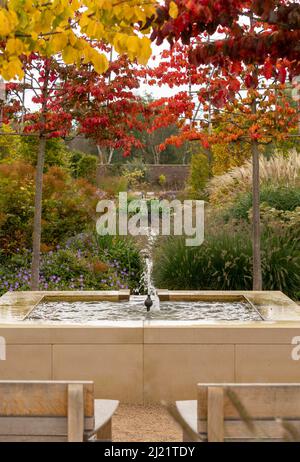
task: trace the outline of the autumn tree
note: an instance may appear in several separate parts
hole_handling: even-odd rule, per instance
[[[64,110],[72,115],[73,120],[76,124],[76,134],[93,140],[97,146],[100,164],[111,164],[115,151],[121,151],[124,157],[129,155],[133,147],[140,148],[142,143],[135,135],[135,131],[144,129],[144,118],[140,117],[146,110],[141,97],[136,94],[139,87],[139,80],[136,73],[136,65],[130,62],[126,55],[119,55],[113,58],[111,49],[103,44],[98,45],[112,56],[107,71],[100,75],[91,67],[83,64],[79,67],[71,66],[61,69],[61,84],[56,93],[56,101]],[[67,93],[68,99],[64,98]]]
[[[2,0],[0,7],[0,75],[6,80],[24,77],[24,59],[33,55],[38,55],[46,58],[45,65],[40,76],[42,82],[38,127],[39,144],[36,173],[35,208],[33,239],[32,281],[31,286],[32,290],[38,290],[39,282],[39,263],[41,226],[43,173],[45,154],[47,124],[49,124],[47,103],[53,70],[49,64],[49,60],[62,59],[66,65],[73,64],[78,66],[82,63],[91,64],[97,73],[101,74],[107,70],[108,66],[107,56],[92,45],[92,40],[101,40],[112,45],[117,52],[121,54],[126,53],[131,60],[137,58],[140,63],[146,63],[151,53],[150,40],[142,34],[147,32],[148,19],[154,15],[154,2],[141,0],[118,1],[104,0],[100,2],[80,0],[50,0],[46,2],[38,0],[34,3],[22,0]]]
[[[298,46],[300,37],[300,24],[299,1],[287,2],[283,0],[244,0],[202,1],[166,0],[163,5],[159,5],[154,20],[156,26],[151,37],[159,46],[166,38],[172,46],[180,40],[189,48],[189,62],[198,68],[198,72],[202,73],[204,68],[211,65],[222,77],[210,82],[210,92],[208,102],[218,108],[226,105],[241,88],[240,75],[242,71],[246,70],[243,83],[248,91],[248,105],[250,125],[247,136],[250,141],[253,163],[253,290],[262,290],[262,284],[260,247],[259,172],[259,156],[258,141],[261,136],[257,122],[258,114],[259,85],[261,75],[267,80],[273,77],[283,85],[288,74],[291,79],[300,73],[300,51]],[[196,131],[187,129],[184,134],[185,139],[197,139]],[[208,141],[203,132],[197,135],[207,145]]]

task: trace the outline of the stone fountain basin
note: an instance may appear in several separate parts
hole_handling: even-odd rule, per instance
[[[65,301],[84,300],[110,300],[122,302],[129,299],[129,291],[92,292],[11,292],[0,297],[0,336],[4,338],[6,345],[6,361],[0,361],[0,379],[22,380],[94,380],[96,397],[118,399],[124,402],[137,403],[157,402],[161,400],[192,399],[196,398],[196,382],[298,382],[300,377],[300,362],[292,359],[295,338],[300,336],[300,307],[281,292],[225,292],[203,291],[175,291],[159,290],[160,301],[231,300],[247,300],[256,306],[265,321],[250,322],[163,321],[148,320],[142,321],[101,321],[95,325],[52,325],[24,322],[24,318],[43,300],[61,300]]]

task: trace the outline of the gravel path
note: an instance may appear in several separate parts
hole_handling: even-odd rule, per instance
[[[113,418],[113,441],[126,442],[178,442],[182,441],[182,434],[181,430],[163,407],[158,405],[145,406],[139,405],[126,405],[122,404],[119,407]]]

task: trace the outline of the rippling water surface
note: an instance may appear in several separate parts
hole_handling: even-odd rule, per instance
[[[143,303],[143,299],[139,298],[134,300],[118,302],[104,301],[86,301],[66,302],[62,301],[48,302],[41,303],[35,308],[27,319],[29,321],[61,323],[90,324],[96,323],[99,321],[129,321],[152,320],[183,321],[194,321],[198,320],[209,321],[259,321],[261,318],[257,311],[248,303],[240,302],[216,302],[206,301],[180,302],[168,301],[160,303],[160,310],[153,310],[147,313]]]

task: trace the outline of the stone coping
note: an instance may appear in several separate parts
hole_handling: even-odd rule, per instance
[[[279,291],[178,291],[158,290],[158,294],[161,301],[187,301],[206,300],[225,301],[230,300],[234,301],[243,300],[247,301],[257,309],[262,317],[263,321],[254,321],[250,322],[238,321],[159,321],[155,320],[133,321],[100,321],[93,324],[78,324],[38,323],[37,321],[21,323],[35,307],[42,301],[48,300],[81,301],[87,300],[98,301],[107,300],[116,301],[129,300],[130,294],[129,290],[121,290],[119,291],[46,291],[34,292],[30,291],[8,292],[0,298],[0,325],[12,325],[22,327],[48,327],[57,328],[70,327],[74,328],[119,327],[140,329],[146,327],[152,328],[167,327],[181,328],[190,327],[229,327],[233,326],[240,327],[255,327],[260,328],[269,326],[284,327],[291,323],[300,325],[300,307],[288,297]]]

